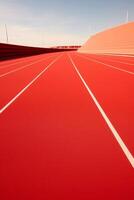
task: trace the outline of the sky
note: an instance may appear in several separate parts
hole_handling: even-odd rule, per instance
[[[9,38],[9,43],[16,44],[26,45],[31,46],[38,46],[47,47],[61,45],[80,45],[84,43],[90,36],[111,27],[116,26],[125,22],[128,9],[129,15],[129,21],[134,21],[134,0],[0,0],[0,42],[6,42],[5,25],[6,24],[8,32]]]

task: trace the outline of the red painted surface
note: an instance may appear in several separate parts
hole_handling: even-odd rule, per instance
[[[134,199],[134,170],[127,159],[105,122],[90,96],[80,80],[66,53],[55,53],[53,57],[32,66],[6,76],[0,79],[0,110],[15,95],[23,88],[41,71],[53,60],[61,54],[63,54],[61,58],[54,64],[12,104],[0,115],[0,196],[2,200],[23,200],[36,199],[75,200],[90,200],[106,199],[113,200],[130,200]],[[132,90],[134,85],[133,76],[123,72],[105,67],[80,57],[78,53],[71,52],[70,54],[79,70],[105,111],[129,149],[134,156],[133,129],[133,94]],[[122,59],[108,56],[106,58],[95,56],[93,57],[108,63],[112,61],[105,61],[113,59],[114,64],[121,68],[125,66],[116,62]],[[30,63],[32,59],[33,61],[51,56],[46,54],[33,57],[18,59],[23,62]],[[0,63],[0,68],[19,61],[17,60],[11,61],[4,61]],[[123,58],[123,61],[134,63],[134,59],[130,58]],[[19,63],[12,66],[12,69],[21,67],[23,63]],[[5,69],[11,71],[11,66],[4,69],[0,69],[0,76]]]

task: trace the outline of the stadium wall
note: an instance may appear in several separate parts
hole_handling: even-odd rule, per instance
[[[90,37],[88,41],[79,49],[78,48],[78,52],[83,53],[97,53],[102,54],[106,53],[115,54],[134,54],[134,22],[130,22],[110,29],[104,31]]]
[[[59,48],[61,49],[55,48],[47,48],[31,47],[23,46],[8,44],[0,43],[0,60],[3,60],[16,58],[29,56],[41,54],[48,53],[58,52],[67,51],[72,51],[77,50],[73,48],[67,49]]]

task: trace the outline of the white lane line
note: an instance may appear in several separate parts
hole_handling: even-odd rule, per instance
[[[87,84],[81,75],[76,66],[70,55],[69,54],[69,58],[78,75],[84,85],[94,102],[101,114],[108,126],[114,136],[124,153],[127,158],[134,169],[134,159],[133,155],[132,155],[127,147],[119,135],[117,131],[114,127],[110,120],[109,119],[101,106],[96,98]]]
[[[81,57],[94,62],[101,64],[114,69],[124,72],[129,74],[134,75],[134,72],[133,72],[119,68],[115,66],[108,64],[105,63],[97,60],[95,59],[89,58],[85,56],[81,55],[76,54],[78,55],[77,56]]]
[[[128,65],[132,65],[133,67],[134,63],[130,63],[124,62],[117,60],[116,60],[109,59],[105,61],[115,62]]]
[[[110,56],[121,57],[130,58],[134,58],[134,55],[118,54],[110,53],[90,53],[86,51],[78,51],[78,53],[83,54],[97,55],[105,55]]]
[[[37,61],[37,60],[34,62],[30,63],[18,68],[2,74],[1,73],[0,78],[1,78],[13,73],[21,70],[29,66],[31,66],[42,61],[44,61],[48,59],[49,58],[53,57],[55,55],[51,55],[53,56],[50,56],[46,58],[41,59]]]
[[[42,54],[39,55],[36,55],[28,57],[22,58],[20,58],[21,60],[14,62],[14,60],[8,61],[12,63],[7,64],[9,63],[0,63],[0,69],[6,68],[17,64],[25,62],[29,62],[33,60],[34,57],[34,60],[40,59],[39,58],[43,55],[45,54],[40,55]],[[3,61],[1,62],[5,62],[7,61]],[[44,55],[47,56],[47,54]]]
[[[114,57],[113,61],[111,57],[109,60],[109,56],[105,56],[104,60],[105,59],[107,60],[105,61],[115,62],[128,65],[134,65],[134,63],[125,62],[117,60],[116,61]],[[102,57],[99,57],[99,59],[102,59]]]
[[[119,54],[115,54],[109,53],[111,54],[107,54],[103,53],[105,54],[101,53],[103,54],[95,54],[98,55],[108,55],[106,56],[110,55],[111,57],[111,55],[117,57],[121,57],[130,58],[134,58],[134,55],[125,55],[121,54],[123,55]]]
[[[0,110],[0,114],[1,114],[13,103],[14,103],[15,100],[23,93],[38,79],[44,72],[45,74],[45,71],[49,69],[51,65],[52,66],[62,55],[59,56],[55,58],[57,59],[55,59],[48,65],[47,66],[44,70],[43,70],[33,79],[32,80],[29,84],[28,84],[14,97],[2,108]]]
[[[134,63],[130,63],[117,60],[116,61],[114,57],[113,61],[111,57],[109,60],[108,55],[106,58],[106,55],[104,59],[106,59],[106,61],[115,62],[128,65],[132,65],[133,67]],[[103,59],[101,56],[99,59]]]
[[[5,66],[0,66],[0,69],[7,68],[14,65],[25,62],[30,61],[32,60],[26,60],[28,59],[24,60],[21,61],[15,62],[9,64],[3,65]]]

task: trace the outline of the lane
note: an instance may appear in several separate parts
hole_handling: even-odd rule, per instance
[[[28,60],[26,60],[22,62],[16,63],[18,64],[14,63],[13,65],[9,65],[1,67],[0,70],[0,78],[12,73],[16,72],[27,67],[32,66],[32,65],[42,61],[45,60],[45,59],[53,56],[53,54],[43,54],[42,56],[36,57],[36,60],[35,58],[32,60],[26,61]]]
[[[127,73],[131,75],[134,75],[134,67],[131,65],[126,65],[125,63],[125,65],[121,63],[115,63],[114,61],[114,63],[110,61],[106,61],[105,59],[101,59],[97,57],[99,56],[94,56],[90,57],[92,56],[87,56],[86,54],[86,56],[82,54],[78,54],[79,56],[84,58],[90,61],[92,61],[96,63],[98,63],[103,66],[105,66],[109,68],[112,68],[116,70],[120,70],[119,71]]]
[[[134,155],[134,151],[133,132],[134,131],[133,126],[134,107],[133,100],[134,96],[133,95],[134,80],[133,77],[126,73],[121,73],[120,71],[112,69],[108,69],[97,63],[90,61],[78,56],[75,53],[74,60],[74,61],[80,72],[84,78],[84,79],[94,93],[100,104],[101,105],[114,126],[120,135],[120,136],[132,154],[133,155]]]
[[[77,75],[75,70],[66,54],[65,54],[33,85],[13,104],[2,114],[0,120],[2,125],[1,127],[0,144],[1,160],[2,164],[0,172],[1,180],[1,197],[4,199],[27,199],[39,199],[72,200],[76,199],[80,200],[93,199],[91,200],[106,199],[112,200],[115,199],[123,199],[121,200],[133,199],[134,195],[133,191],[134,175],[133,169],[117,144],[111,133],[97,109],[94,103]],[[72,54],[73,59],[77,58]]]
[[[102,59],[105,59],[107,62],[107,60],[115,63],[120,63],[126,65],[134,66],[134,63],[132,63],[125,61],[121,61],[120,59],[120,61],[116,59],[114,59],[107,57],[109,58],[105,57]]]
[[[88,86],[86,82],[79,71],[71,56],[69,55],[68,55],[71,62],[76,71],[76,72],[83,84],[87,90],[87,91],[91,97],[99,111],[103,118],[107,124],[110,130],[118,143],[123,151],[128,160],[134,169],[134,158],[133,156],[127,147],[124,142],[121,138],[119,134],[111,122],[104,110],[101,106],[97,99],[96,98],[94,94],[91,90],[89,86]]]
[[[33,60],[37,58],[39,58],[43,55],[41,53],[40,55],[36,55],[25,57],[19,58],[8,60],[0,61],[0,69],[4,67],[4,66],[7,67],[5,66],[10,66],[11,64],[11,66],[15,64],[18,64],[22,62]]]
[[[124,63],[125,65],[125,63],[130,65],[134,65],[134,56],[132,57],[131,58],[131,59],[128,57],[129,60],[128,61],[126,56],[124,60],[124,57],[120,58],[122,57],[117,58],[119,57],[115,55],[116,56],[107,55],[93,54],[84,54],[86,55],[90,56],[89,55],[96,57],[97,56],[99,58],[106,59],[110,60],[115,61],[118,63],[119,62],[120,63]]]
[[[110,57],[104,57],[94,56],[95,59],[99,59],[99,60],[108,64],[110,64],[124,69],[129,70],[134,72],[134,59],[133,57],[133,62],[130,63],[130,62],[125,61],[121,60],[119,61],[115,59],[113,59]]]
[[[91,56],[95,56],[96,58],[96,56],[101,58],[105,58],[103,59],[108,58],[116,61],[127,62],[131,64],[134,64],[134,56],[128,56],[130,55],[126,56],[128,55],[121,56],[117,55],[105,54],[84,54],[88,56],[90,55]]]
[[[3,107],[4,107],[22,90],[32,81],[35,77],[49,65],[53,60],[59,56],[59,54],[55,53],[57,54],[52,54],[54,55],[50,57],[49,54],[47,60],[45,55],[44,61],[38,62],[32,65],[21,70],[0,78],[0,89],[1,87],[0,94],[0,111],[2,111]],[[43,60],[43,55],[42,58]]]

